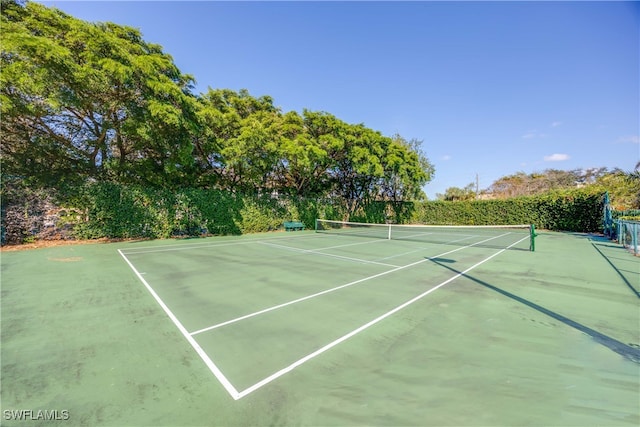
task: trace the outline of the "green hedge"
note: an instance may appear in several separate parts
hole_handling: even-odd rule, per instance
[[[84,187],[71,203],[76,213],[80,213],[75,222],[75,235],[79,238],[96,238],[100,237],[119,238],[145,237],[150,238],[165,238],[173,236],[195,236],[205,234],[240,234],[244,232],[267,229],[273,223],[261,223],[266,215],[272,215],[251,206],[246,207],[244,199],[228,192],[212,190],[188,189],[173,191],[107,183],[95,183]],[[248,213],[251,220],[245,221],[243,215]]]
[[[406,222],[443,225],[458,225],[463,224],[480,225],[503,224],[534,224],[537,228],[542,229],[582,232],[596,232],[602,230],[603,193],[587,190],[572,190],[546,193],[542,195],[507,199],[451,202],[437,201],[427,202],[416,205],[411,215]]]
[[[334,199],[317,200],[239,195],[219,190],[185,189],[174,191],[108,183],[91,183],[72,193],[57,198],[59,216],[56,226],[59,230],[71,230],[71,237],[84,239],[105,238],[165,238],[176,236],[220,235],[270,231],[280,229],[284,221],[301,220],[308,229],[313,229],[315,218],[338,219],[377,223],[390,222],[401,223],[446,224],[535,224],[536,228],[581,232],[602,231],[603,194],[589,189],[554,192],[538,196],[498,200],[449,202],[437,201],[406,203],[372,202],[348,216],[344,203]],[[12,228],[20,228],[17,239],[7,239],[8,243],[18,243],[25,238],[47,238],[37,231],[44,228],[11,223],[3,210],[3,235],[11,236]],[[19,214],[13,217],[23,219],[28,208],[20,205],[31,199],[19,197],[23,187],[9,197],[3,192],[3,202]],[[29,208],[29,215],[44,215],[45,209]]]
[[[166,238],[175,236],[222,235],[272,231],[282,228],[283,222],[291,220],[301,220],[307,228],[313,229],[317,217],[342,217],[344,210],[337,204],[329,200],[314,200],[272,197],[268,196],[239,195],[220,190],[186,189],[171,191],[107,183],[94,183],[86,186],[73,197],[66,202],[72,215],[66,216],[65,221],[73,224],[75,237],[85,239],[105,237],[110,238]]]

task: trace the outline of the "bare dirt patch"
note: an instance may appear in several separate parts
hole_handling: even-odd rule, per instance
[[[31,243],[6,245],[1,247],[0,251],[19,251],[36,249],[60,246],[81,245],[122,242],[130,242],[143,240],[145,239],[115,239],[101,238],[103,239],[81,240],[38,240]]]
[[[82,257],[72,257],[54,258],[50,257],[47,259],[51,261],[62,262],[75,262],[80,261],[84,258]]]

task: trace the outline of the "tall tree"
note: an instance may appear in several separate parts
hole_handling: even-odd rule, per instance
[[[437,194],[438,200],[451,201],[459,201],[472,200],[476,198],[475,183],[471,183],[463,188],[455,187],[449,187],[446,189],[444,194]]]
[[[425,195],[422,187],[434,177],[435,169],[422,149],[423,141],[412,139],[408,141],[399,134],[395,134],[390,140],[385,150],[385,172],[379,187],[379,195],[384,200],[396,202],[425,199]]]
[[[302,116],[295,112],[289,112],[283,116],[281,126],[279,138],[279,154],[275,174],[278,191],[297,195],[303,197],[322,197],[327,194],[331,186],[327,173],[330,163],[330,153],[334,151],[329,143],[330,139],[327,135],[318,131],[314,126],[315,119],[321,120],[322,114],[305,111]],[[332,120],[331,118],[325,117],[323,119]]]
[[[609,173],[601,176],[597,180],[595,184],[601,186],[605,190],[609,192],[611,198],[611,202],[615,209],[619,210],[640,209],[640,175],[636,172],[626,172],[620,169],[615,169]]]
[[[244,192],[254,189],[260,189],[270,185],[277,154],[277,138],[281,121],[280,110],[274,106],[271,98],[267,96],[256,98],[252,96],[244,89],[237,92],[227,89],[210,89],[200,97],[198,116],[202,129],[195,141],[195,159],[201,170],[200,183],[217,186],[235,191]]]
[[[67,180],[93,178],[143,182],[155,185],[180,185],[190,181],[195,171],[193,162],[191,136],[195,128],[195,99],[190,93],[193,78],[182,74],[160,46],[145,42],[137,30],[110,23],[88,23],[72,17],[58,10],[30,2],[23,6],[15,2],[3,1],[0,67],[0,86],[2,145],[2,162],[6,173],[24,177],[40,184],[54,185]]]

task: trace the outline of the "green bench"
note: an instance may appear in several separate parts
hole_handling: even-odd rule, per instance
[[[288,222],[284,222],[284,227],[286,232],[287,231],[304,230],[305,227],[303,223],[298,221],[286,221]]]

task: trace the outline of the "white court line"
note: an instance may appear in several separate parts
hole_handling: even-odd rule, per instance
[[[421,251],[425,250],[425,247],[420,247],[418,249],[398,254],[382,258],[379,258],[378,261],[381,261],[391,259]],[[465,237],[465,238],[455,240],[447,242],[439,243],[438,244],[448,245],[454,243],[455,243],[469,239],[469,237]],[[402,241],[402,239],[396,239],[396,241]],[[433,243],[427,243],[432,247]],[[416,237],[414,236],[408,236],[411,237]],[[405,239],[407,238],[402,238]]]
[[[128,249],[125,248],[117,250],[124,250],[126,255],[137,254],[172,251],[195,249],[222,246],[227,246],[247,244],[257,243],[264,240],[282,240],[306,238],[328,237],[315,234],[303,234],[305,235],[289,236],[285,236],[263,237],[255,239],[239,241],[211,243],[211,242],[173,244],[160,246],[155,246],[135,247]]]
[[[120,250],[117,250],[120,254],[161,307],[169,317],[178,329],[187,340],[202,359],[210,370],[223,386],[230,395],[237,401],[240,397],[239,393],[199,345],[168,307],[137,270],[134,266]]]
[[[192,336],[228,325],[243,320],[272,311],[294,304],[301,302],[342,289],[348,287],[373,279],[398,271],[411,267],[442,256],[491,240],[511,233],[506,233],[502,235],[497,236],[443,253],[438,255],[420,260],[416,262],[405,265],[354,281],[310,295],[293,300],[274,306],[214,325],[191,332]]]
[[[319,251],[332,249],[339,248],[354,246],[368,244],[378,243],[382,242],[382,243],[390,241],[388,239],[372,238],[372,240],[362,241],[356,243],[352,243],[337,245],[332,246],[313,249],[313,251]],[[303,250],[305,249],[300,249]]]
[[[177,244],[167,245],[160,247],[148,247],[132,248],[128,250],[124,249],[126,255],[176,251],[196,249],[216,247],[264,243],[264,241],[279,240],[283,240],[287,241],[291,239],[312,238],[316,239],[321,238],[328,238],[332,237],[328,235],[310,234],[295,236],[282,236],[266,238],[238,241],[229,241],[214,243],[207,242],[197,243],[193,246],[186,244]],[[387,241],[386,239],[373,238],[376,240],[334,246],[317,249],[318,250],[322,250],[348,246]]]
[[[241,242],[231,242],[208,244],[202,244],[198,246],[187,246],[167,248],[160,248],[153,250],[145,250],[137,251],[134,249],[126,252],[126,255],[144,254],[151,253],[164,252],[177,251],[198,249],[205,248],[227,246],[241,245],[248,244],[254,244],[258,241],[243,241]]]
[[[242,391],[238,393],[238,399],[242,398],[303,364],[308,361],[352,337],[419,300],[429,294],[453,281],[505,251],[516,244],[528,238],[527,236],[479,262],[469,268],[415,297],[354,330],[326,345],[302,358]]]
[[[381,265],[389,267],[399,267],[398,265],[394,265],[380,262],[361,259],[332,254],[320,252],[318,250],[314,250],[302,249],[294,247],[265,242],[258,242],[261,244],[273,247],[280,248],[298,253],[319,255],[320,256],[330,257],[354,262],[369,264]],[[336,247],[349,246],[349,245],[336,246]],[[320,250],[325,250],[329,248],[327,248]],[[370,241],[365,243],[371,243]]]

